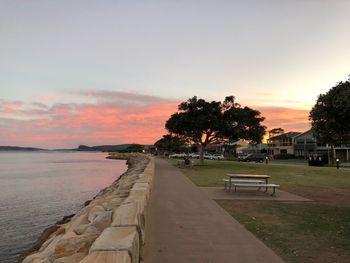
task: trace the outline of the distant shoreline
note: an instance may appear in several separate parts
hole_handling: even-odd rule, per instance
[[[76,148],[70,149],[48,149],[32,147],[11,146],[0,146],[0,152],[17,151],[26,151],[30,152],[43,151],[76,151],[97,152],[115,152],[122,151],[126,149],[133,144],[121,144],[119,145],[104,145],[92,146],[80,145]]]

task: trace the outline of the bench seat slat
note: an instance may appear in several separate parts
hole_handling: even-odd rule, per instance
[[[231,179],[231,183],[263,183],[266,181],[261,180],[257,180],[241,179]],[[230,182],[230,179],[224,179],[224,182]]]
[[[231,185],[235,186],[250,187],[266,187],[270,188],[274,187],[278,187],[281,185],[273,184],[260,184],[246,183],[248,184],[242,183],[234,183]]]

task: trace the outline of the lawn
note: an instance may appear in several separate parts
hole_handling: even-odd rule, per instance
[[[183,169],[184,174],[198,186],[223,186],[223,180],[227,173],[238,173],[267,174],[271,176],[270,181],[281,185],[282,189],[311,199],[315,201],[306,203],[300,202],[254,201],[222,200],[216,200],[223,208],[255,235],[271,248],[287,262],[350,262],[350,169],[338,169],[330,167],[312,167],[296,165],[272,165],[226,161],[206,161],[204,166],[195,165],[192,169]],[[175,164],[175,160],[170,161]]]

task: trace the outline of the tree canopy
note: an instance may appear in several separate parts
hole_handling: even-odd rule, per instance
[[[179,152],[181,149],[186,143],[187,142],[183,139],[177,136],[173,136],[170,134],[166,134],[168,135],[163,135],[163,137],[153,144],[161,151],[166,151],[171,153],[174,152]]]
[[[195,96],[182,103],[178,106],[178,111],[170,117],[165,126],[168,131],[201,146],[201,160],[203,160],[203,151],[208,144],[219,142],[235,141],[239,139],[243,139],[252,142],[261,142],[262,138],[265,133],[265,127],[260,124],[265,118],[261,116],[259,111],[246,107],[241,107],[241,105],[235,102],[234,96],[227,96],[223,102],[214,101],[208,102],[203,99],[199,99]]]
[[[269,135],[269,138],[279,135],[284,133],[284,129],[282,128],[274,128],[268,131]]]
[[[316,103],[310,112],[309,118],[311,121],[313,131],[318,141],[322,143],[327,143],[333,145],[350,142],[350,78],[344,82],[340,82],[335,86],[330,89],[327,93],[319,95]]]

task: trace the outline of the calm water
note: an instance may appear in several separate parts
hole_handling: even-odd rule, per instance
[[[17,261],[19,253],[31,246],[45,228],[60,220],[63,216],[77,212],[83,205],[85,201],[92,198],[103,188],[108,186],[124,172],[127,168],[125,161],[113,160],[106,160],[106,153],[72,152],[0,152],[0,263],[12,263]]]

